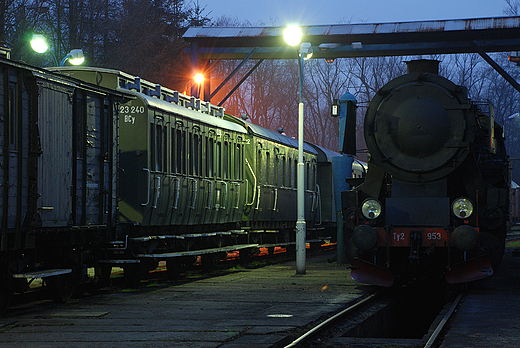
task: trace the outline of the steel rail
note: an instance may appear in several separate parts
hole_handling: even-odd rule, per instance
[[[449,310],[443,318],[430,337],[426,343],[424,347],[425,348],[431,348],[437,339],[440,333],[458,305],[464,293],[460,293],[453,303]]]
[[[298,338],[288,345],[283,348],[288,348],[295,347],[299,344],[308,339],[321,330],[330,325],[335,321],[340,318],[351,312],[361,306],[373,300],[381,294],[381,292],[377,292],[347,308],[328,319],[319,324]]]

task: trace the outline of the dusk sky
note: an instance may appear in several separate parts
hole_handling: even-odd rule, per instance
[[[290,23],[297,23],[303,25],[320,25],[344,23],[372,23],[413,21],[497,17],[504,16],[503,11],[506,7],[505,0],[432,0],[428,1],[414,0],[240,0],[198,0],[201,7],[206,6],[205,13],[215,20],[223,15],[233,18],[237,18],[241,23],[247,20],[254,26],[284,26]]]

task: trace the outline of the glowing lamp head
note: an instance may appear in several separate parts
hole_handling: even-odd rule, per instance
[[[301,31],[299,27],[295,25],[289,25],[284,31],[284,38],[287,43],[291,46],[295,46],[300,44],[300,41],[302,36]]]
[[[70,53],[69,63],[73,65],[81,65],[84,61],[85,60],[83,52],[81,49],[72,49]]]
[[[43,35],[39,34],[34,34],[30,42],[32,49],[38,53],[43,53],[47,51],[48,50],[48,46]]]
[[[195,81],[197,84],[201,84],[204,80],[204,78],[203,74],[200,73],[195,76]]]

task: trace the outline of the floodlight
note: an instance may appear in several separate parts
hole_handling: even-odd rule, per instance
[[[301,31],[299,27],[295,25],[289,25],[284,31],[284,38],[287,43],[291,46],[295,46],[299,44],[302,36]]]

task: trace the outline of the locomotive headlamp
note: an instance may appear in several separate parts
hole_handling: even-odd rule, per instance
[[[458,198],[453,202],[452,206],[452,210],[453,212],[458,218],[465,219],[471,216],[473,212],[473,204],[469,199],[465,198]]]
[[[368,219],[376,219],[380,215],[382,211],[382,207],[380,202],[378,200],[369,198],[364,201],[361,208],[363,216],[364,216]]]

